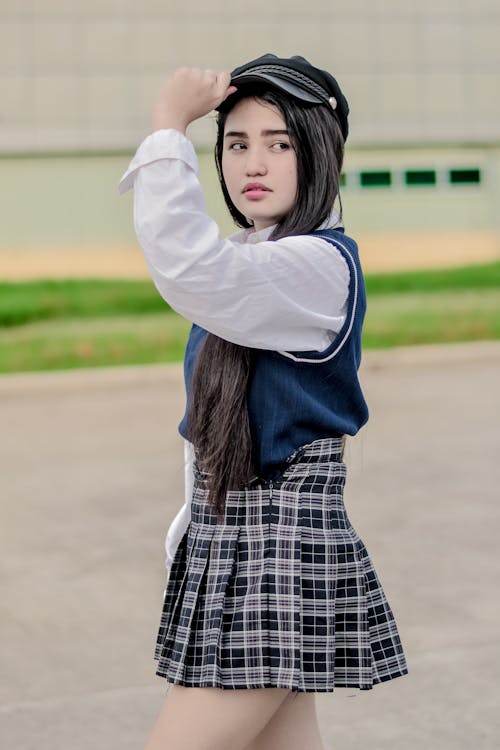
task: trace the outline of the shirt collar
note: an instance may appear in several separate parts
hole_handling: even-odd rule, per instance
[[[276,226],[276,224],[256,232],[252,227],[243,229],[230,236],[230,240],[242,243],[249,243],[253,244],[267,240]],[[336,228],[344,228],[344,226],[340,219],[338,212],[334,208],[332,210],[327,218],[317,229]]]

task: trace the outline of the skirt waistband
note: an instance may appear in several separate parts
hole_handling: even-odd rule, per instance
[[[294,450],[282,464],[276,467],[272,475],[273,480],[278,475],[283,473],[292,465],[319,463],[333,461],[338,462],[343,460],[345,441],[345,436],[337,437],[320,438],[301,446]],[[199,469],[195,460],[193,468],[194,474],[198,481],[206,480],[208,476],[207,472]],[[246,486],[251,487],[262,482],[267,482],[270,477],[260,477],[256,475],[251,478]]]
[[[345,436],[339,437],[320,438],[299,447],[286,459],[285,464],[322,462],[330,460],[341,460],[343,456],[345,441]]]

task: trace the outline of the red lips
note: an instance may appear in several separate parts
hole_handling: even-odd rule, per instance
[[[271,191],[271,189],[261,183],[249,183],[244,186],[242,193],[245,193],[249,191]]]

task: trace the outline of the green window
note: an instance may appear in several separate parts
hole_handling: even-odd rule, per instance
[[[364,171],[360,173],[360,183],[361,187],[390,187],[392,183],[392,176],[390,171]]]
[[[426,185],[436,185],[436,170],[407,170],[405,173],[405,182],[407,186]]]
[[[477,184],[481,182],[480,170],[476,168],[469,169],[465,169],[451,169],[449,172],[449,177],[450,183],[455,184]]]

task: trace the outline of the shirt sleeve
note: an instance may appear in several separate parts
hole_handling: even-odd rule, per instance
[[[240,345],[279,351],[322,350],[328,346],[345,322],[349,282],[349,268],[341,253],[324,239],[308,236],[291,236],[274,241],[240,242],[221,238],[217,224],[207,215],[203,193],[198,177],[198,161],[192,144],[179,130],[156,130],[142,142],[119,183],[120,194],[134,187],[134,227],[154,284],[163,298],[181,315],[216,335]]]
[[[188,527],[191,519],[191,500],[192,496],[194,479],[193,470],[193,445],[188,441],[184,439],[184,465],[185,487],[185,496],[184,503],[174,518],[168,529],[165,540],[165,547],[166,557],[165,566],[169,575],[174,557],[179,543]]]

